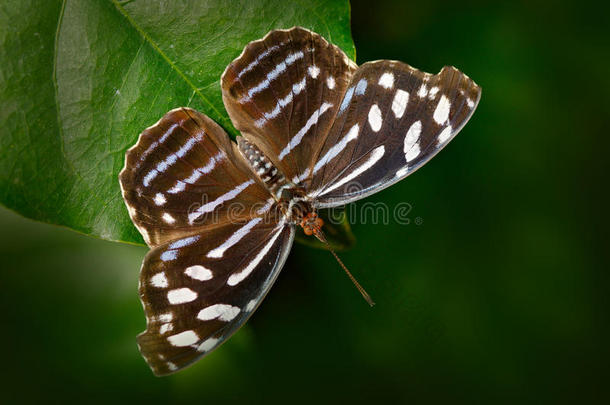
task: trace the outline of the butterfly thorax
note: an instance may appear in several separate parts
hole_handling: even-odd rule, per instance
[[[318,218],[313,206],[304,189],[286,180],[284,175],[257,146],[247,140],[243,136],[237,138],[238,147],[241,153],[247,161],[252,169],[278,201],[278,205],[284,217],[289,223],[302,226],[306,234],[310,235],[315,233],[314,230],[320,228],[323,224],[322,220]]]
[[[261,179],[265,185],[276,198],[279,199],[282,190],[291,185],[281,172],[257,146],[247,140],[241,135],[237,140],[239,150],[244,157],[248,162],[255,173]]]
[[[308,216],[309,214],[314,212],[313,206],[307,197],[303,188],[296,186],[288,187],[281,190],[279,202],[279,206],[285,218],[292,224],[300,225],[302,220]]]

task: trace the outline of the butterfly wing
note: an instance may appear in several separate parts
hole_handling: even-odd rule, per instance
[[[330,131],[310,168],[312,175],[308,194],[319,202],[321,208],[341,205],[363,198],[388,186],[411,174],[438,153],[462,128],[473,113],[480,99],[481,89],[469,77],[452,67],[445,67],[436,75],[430,75],[401,62],[383,60],[364,64],[355,73]]]
[[[179,108],[169,112],[159,121],[141,134],[137,143],[126,154],[125,166],[119,176],[123,196],[132,220],[143,236],[148,245],[155,246],[188,234],[205,231],[209,227],[251,217],[256,209],[267,203],[272,196],[253,174],[224,130],[206,116],[192,109]]]
[[[364,64],[359,68],[338,48],[329,44],[319,35],[298,27],[287,30],[272,31],[264,39],[248,44],[241,55],[227,67],[221,81],[224,103],[234,124],[246,138],[260,147],[293,183],[303,186],[320,207],[331,207],[359,199],[390,185],[412,173],[431,158],[455,136],[473,113],[480,98],[480,89],[473,81],[453,67],[444,67],[438,75],[430,75],[401,62],[383,60]]]
[[[221,79],[223,101],[235,127],[250,141],[257,145],[294,184],[302,183],[305,177],[303,173],[310,164],[313,151],[317,150],[327,134],[356,66],[338,47],[330,44],[319,35],[303,28],[297,27],[288,30],[272,30],[265,38],[249,43],[240,56],[227,67]]]
[[[142,267],[140,279],[140,294],[147,318],[147,330],[138,336],[140,351],[156,375],[169,374],[189,365],[216,348],[235,332],[250,316],[260,303],[277,277],[285,261],[293,241],[294,228],[284,223],[278,216],[269,215],[252,219],[242,224],[219,225],[209,235],[195,235],[179,239],[156,247],[147,254]]]

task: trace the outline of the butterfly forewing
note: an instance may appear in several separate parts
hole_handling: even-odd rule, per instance
[[[194,232],[203,232],[207,227],[251,217],[256,209],[262,207],[271,196],[266,189],[252,173],[223,129],[206,116],[192,109],[180,108],[169,112],[157,123],[142,133],[137,144],[127,152],[125,167],[120,175],[122,192],[132,220],[151,247]]]
[[[312,180],[309,194],[319,202],[320,207],[336,206],[365,197],[409,175],[426,162],[448,143],[465,124],[474,111],[480,97],[480,89],[473,81],[453,67],[445,67],[436,75],[427,74],[397,61],[378,61],[364,64],[355,73],[330,131],[312,164]]]
[[[145,258],[140,277],[140,295],[147,318],[147,330],[137,338],[141,352],[156,375],[163,375],[176,371],[190,364],[214,349],[235,332],[249,317],[264,297],[276,278],[289,252],[295,230],[276,215],[266,215],[240,223],[218,226],[209,230],[207,234],[198,234],[178,239],[152,249]]]
[[[306,171],[312,158],[312,152],[318,149],[329,130],[356,65],[337,47],[330,44],[316,33],[298,27],[290,30],[275,30],[262,39],[248,44],[241,55],[227,67],[222,77],[222,90],[225,106],[235,126],[248,139],[259,146],[263,151],[293,183],[302,183],[308,176]]]

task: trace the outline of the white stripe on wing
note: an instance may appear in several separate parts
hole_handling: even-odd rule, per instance
[[[242,104],[251,101],[252,97],[256,94],[267,88],[272,81],[276,78],[282,73],[285,72],[287,67],[291,65],[296,61],[303,58],[304,56],[303,52],[299,51],[287,56],[285,60],[278,64],[271,72],[266,75],[265,79],[260,82],[255,86],[249,90],[246,96],[243,97],[238,101]]]
[[[301,92],[305,88],[306,84],[306,78],[304,77],[301,81],[297,83],[292,86],[292,90],[283,98],[279,100],[273,110],[263,113],[263,117],[255,121],[255,126],[262,127],[266,121],[277,117],[283,108],[287,105],[293,101],[293,97]]]
[[[250,185],[254,183],[254,180],[251,179],[239,185],[235,188],[212,201],[201,206],[193,212],[188,213],[188,219],[190,224],[193,224],[194,221],[205,213],[212,212],[215,208],[221,204],[234,198]]]
[[[330,187],[324,190],[320,195],[324,195],[350,181],[357,177],[364,172],[370,168],[378,161],[382,158],[385,153],[385,147],[382,145],[373,150],[373,151],[367,160],[362,164],[356,168],[350,173],[341,178],[342,179]],[[319,191],[312,194],[314,195],[318,195]]]
[[[319,109],[315,111],[309,118],[305,124],[294,136],[289,142],[279,155],[279,159],[281,160],[289,153],[298,145],[299,145],[305,135],[318,121],[320,115],[321,115],[333,106],[332,104],[324,102]]]
[[[245,268],[238,272],[232,274],[228,279],[227,284],[231,286],[235,286],[246,278],[261,262],[272,248],[278,238],[282,234],[283,226],[283,221],[281,221],[277,229],[275,234],[263,248],[259,252],[255,257]]]
[[[225,251],[237,243],[245,236],[250,232],[250,230],[262,220],[262,217],[258,217],[251,220],[245,225],[241,227],[226,240],[226,241],[216,248],[210,251],[207,255],[208,258],[219,258],[223,257]]]
[[[156,168],[147,173],[143,180],[143,186],[148,187],[151,181],[157,177],[159,173],[164,172],[180,158],[184,157],[186,154],[196,143],[201,141],[203,137],[203,133],[199,132],[195,137],[189,139],[183,146],[179,148],[177,152],[171,154],[165,159],[157,164]]]

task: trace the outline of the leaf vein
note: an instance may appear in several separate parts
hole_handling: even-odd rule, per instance
[[[176,66],[175,62],[171,60],[159,46],[135,21],[121,4],[118,0],[112,0],[117,9],[138,32],[151,47],[168,63],[172,70],[174,70],[201,99],[205,103],[206,103],[216,116],[215,119],[225,123],[229,121],[225,116],[221,114],[212,102],[200,92],[192,81],[187,77],[185,73]]]

